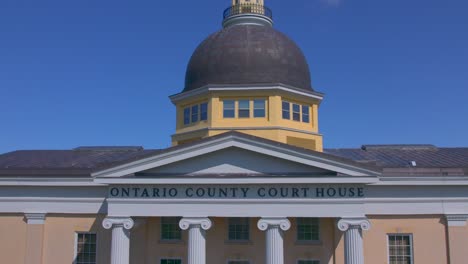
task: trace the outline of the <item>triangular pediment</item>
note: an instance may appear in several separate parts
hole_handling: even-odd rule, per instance
[[[287,145],[235,132],[230,132],[222,135],[206,139],[193,143],[170,148],[141,159],[125,163],[93,173],[93,177],[104,178],[109,177],[114,178],[132,176],[175,176],[242,175],[293,176],[352,176],[363,177],[376,176],[380,173],[375,169],[369,168],[356,162],[317,152]]]
[[[332,171],[322,169],[317,167],[305,165],[300,163],[271,156],[237,147],[231,147],[223,149],[197,156],[184,160],[172,163],[141,172],[140,174],[151,175],[227,175],[231,174],[262,175],[332,175],[337,173]]]

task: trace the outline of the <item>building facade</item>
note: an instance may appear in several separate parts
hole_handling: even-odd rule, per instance
[[[323,95],[312,88],[308,64],[299,47],[285,35],[273,29],[272,12],[260,1],[236,1],[224,12],[223,29],[209,36],[195,51],[188,64],[184,91],[170,97],[177,110],[176,131],[172,138],[172,148],[148,150],[139,147],[80,147],[70,150],[16,151],[0,155],[0,254],[3,263],[50,264],[72,263],[77,264],[221,264],[317,264],[410,263],[467,264],[468,233],[468,148],[440,148],[430,145],[369,145],[356,149],[324,149],[322,136],[319,131],[318,112]]]

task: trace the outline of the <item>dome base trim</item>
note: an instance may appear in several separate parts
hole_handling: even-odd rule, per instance
[[[273,20],[270,18],[266,16],[259,14],[239,14],[241,15],[236,15],[228,17],[229,18],[224,19],[222,24],[224,28],[236,25],[254,25],[267,26],[272,27],[273,25]]]

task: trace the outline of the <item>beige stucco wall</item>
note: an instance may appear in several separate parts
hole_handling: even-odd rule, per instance
[[[468,243],[468,226],[458,227],[447,227],[445,220],[442,216],[392,216],[369,216],[372,226],[371,230],[363,232],[364,240],[364,251],[366,263],[387,263],[388,259],[387,246],[387,234],[396,233],[413,234],[414,256],[415,263],[427,263],[448,264],[448,251],[451,255],[451,264],[465,263],[466,257],[466,247]],[[96,232],[98,239],[98,264],[108,264],[110,260],[111,231],[103,229],[101,225],[104,215],[97,216],[87,215],[76,216],[48,215],[43,226],[43,240],[42,263],[53,264],[73,263],[75,247],[75,232]],[[211,218],[213,222],[213,227],[207,231],[207,264],[214,264],[225,263],[227,259],[242,259],[251,260],[251,264],[259,264],[264,263],[265,247],[265,233],[259,230],[256,226],[258,219],[253,217],[250,222],[251,228],[251,241],[244,243],[235,243],[227,241],[227,218]],[[299,259],[317,259],[323,264],[344,264],[344,244],[343,233],[337,230],[335,219],[324,218],[320,220],[321,240],[317,243],[300,244],[296,240],[296,223],[294,218],[290,218],[292,226],[290,230],[284,233],[285,249],[285,263],[292,264]],[[187,263],[187,231],[183,231],[183,238],[181,242],[164,242],[160,240],[160,218],[135,218],[135,226],[131,233],[131,263],[145,263],[152,264],[159,263],[160,258],[182,258],[183,263]],[[26,260],[28,229],[22,215],[5,215],[0,215],[0,244],[2,263],[23,264]],[[448,242],[451,247],[447,248]]]
[[[110,263],[110,254],[111,232],[103,228],[101,224],[104,216],[86,216],[88,215],[79,216],[47,215],[44,227],[44,238],[43,259],[43,263],[52,264],[56,264],[73,263],[75,251],[75,236],[76,232],[95,232],[97,235],[97,264],[105,264]]]
[[[413,238],[414,263],[428,263],[447,264],[447,253],[445,227],[445,222],[442,216],[368,216],[372,226],[370,231],[364,231],[364,237],[365,259],[367,263],[388,263],[387,242],[387,234],[399,233],[408,234],[412,234]]]
[[[24,215],[0,215],[0,254],[2,263],[9,263],[13,264],[20,263],[24,263],[25,259],[26,246],[27,226],[24,220]]]
[[[460,264],[468,262],[468,225],[463,226],[453,226],[447,227],[448,232],[447,237],[449,248],[449,256],[450,264]]]

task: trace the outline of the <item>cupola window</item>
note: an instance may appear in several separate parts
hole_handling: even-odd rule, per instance
[[[250,116],[250,101],[248,100],[239,100],[238,103],[239,103],[238,112],[238,117],[241,118],[249,118]]]
[[[298,104],[293,104],[293,120],[295,121],[299,121],[301,120],[301,116],[300,105]]]
[[[306,105],[303,105],[295,103],[291,103],[286,101],[282,101],[282,119],[297,121],[297,122],[310,123],[310,106]]]
[[[200,120],[202,121],[206,121],[208,116],[208,105],[207,103],[204,103],[200,104]]]
[[[235,101],[233,100],[224,100],[223,103],[223,117],[226,118],[235,118]]]
[[[184,125],[186,125],[190,124],[190,107],[186,107],[188,108],[184,108]]]
[[[285,101],[283,101],[282,104],[282,115],[283,119],[288,119],[289,121],[290,117],[290,103]]]
[[[206,121],[208,118],[208,103],[200,103],[202,104],[197,104],[185,107],[183,110],[183,123],[184,125],[188,125],[199,122],[200,121]]]
[[[266,116],[265,105],[265,100],[261,99],[258,99],[254,100],[254,117],[264,117]]]
[[[223,100],[223,117],[226,118],[266,118],[266,99],[242,99],[240,100]]]
[[[193,123],[198,122],[199,112],[199,107],[198,105],[194,105],[193,107],[192,105],[191,112],[191,122]]]
[[[309,123],[310,121],[310,111],[309,109],[310,107],[306,105],[302,105],[302,122]]]

